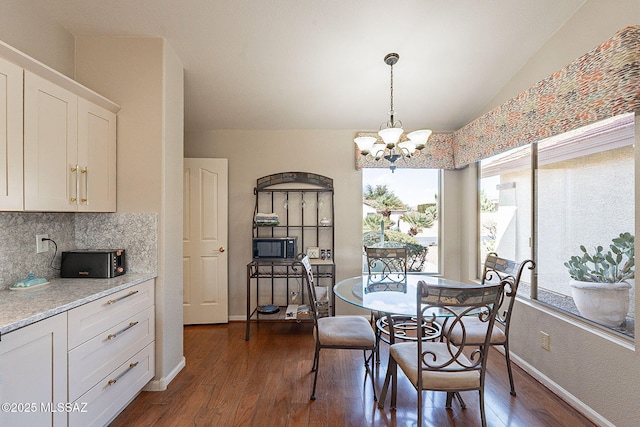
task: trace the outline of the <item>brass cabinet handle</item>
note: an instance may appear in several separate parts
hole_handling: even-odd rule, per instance
[[[115,333],[109,334],[107,337],[108,340],[114,339],[115,338],[120,334],[126,331],[135,326],[140,322],[136,321],[134,322],[130,322],[128,326],[127,326],[121,330]]]
[[[88,183],[89,176],[88,171],[88,166],[85,166],[84,169],[79,170],[82,174],[86,174],[84,179],[85,183],[85,191],[84,198],[81,198],[81,202],[84,203],[88,203],[88,197],[89,199],[88,192],[89,188]]]
[[[224,247],[220,247],[219,250],[219,252],[223,253],[224,251],[225,253],[225,248]]]
[[[139,291],[137,290],[135,291],[130,291],[128,294],[112,300],[108,300],[107,303],[109,305],[113,304],[121,300],[129,297],[138,293]]]
[[[140,363],[138,362],[132,362],[134,363],[130,363],[129,367],[123,372],[115,378],[108,380],[108,384],[106,385],[110,386],[114,384],[125,375],[128,373]]]
[[[75,181],[76,179],[75,186],[75,196],[70,198],[70,201],[77,204],[78,199],[80,190],[79,188],[80,184],[80,181],[78,173],[77,173],[80,169],[78,165],[76,165],[71,167],[71,172],[75,173]]]

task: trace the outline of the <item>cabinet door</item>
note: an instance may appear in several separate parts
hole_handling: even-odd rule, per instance
[[[78,210],[89,212],[116,212],[116,115],[82,98],[78,98],[78,150],[79,180],[79,201]]]
[[[3,409],[0,413],[0,426],[6,427],[19,426],[65,426],[67,422],[67,413],[55,411],[58,403],[67,403],[67,359],[66,336],[67,314],[63,313],[1,336],[0,345],[0,400],[3,404]]]
[[[58,86],[25,70],[24,91],[24,198],[25,210],[44,211],[76,211],[79,186],[77,167],[77,96]]]
[[[19,211],[23,209],[23,99],[22,95],[23,83],[23,69],[0,58],[0,210],[10,210]]]

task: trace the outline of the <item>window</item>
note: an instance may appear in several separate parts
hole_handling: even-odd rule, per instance
[[[591,255],[600,246],[604,255],[608,252],[614,238],[619,239],[620,234],[634,234],[635,224],[634,143],[635,139],[633,113],[610,119],[561,135],[550,138],[483,160],[480,164],[480,218],[479,255],[482,263],[488,251],[494,251],[504,257],[520,260],[532,257],[536,262],[535,277],[528,277],[519,291],[520,296],[526,296],[559,309],[585,318],[629,336],[634,336],[634,284],[632,278],[628,312],[622,315],[620,322],[603,319],[615,317],[611,308],[599,318],[587,313],[579,303],[580,294],[570,282],[569,270],[565,264],[574,256],[583,257],[582,245]],[[597,309],[602,311],[604,304],[598,300]]]
[[[381,229],[384,228],[384,242],[400,242],[408,245],[408,269],[413,272],[439,273],[439,209],[438,198],[440,183],[440,171],[435,169],[396,169],[393,174],[389,169],[373,168],[364,168],[362,172],[363,192],[363,247],[381,242]],[[363,271],[366,271],[366,260],[363,259]]]
[[[530,242],[532,217],[531,212],[532,201],[531,168],[531,146],[524,146],[485,160],[481,161],[480,198],[480,258],[483,262],[489,252],[496,252],[502,257],[516,260],[531,258],[531,247]]]

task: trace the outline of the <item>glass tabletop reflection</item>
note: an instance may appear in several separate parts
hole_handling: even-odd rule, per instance
[[[394,274],[387,276],[382,280],[379,274],[365,275],[349,278],[338,282],[334,287],[334,294],[344,301],[359,307],[371,310],[383,312],[390,314],[411,316],[417,313],[416,300],[417,285],[420,280],[431,286],[466,287],[464,283],[425,274],[414,274],[400,275]]]

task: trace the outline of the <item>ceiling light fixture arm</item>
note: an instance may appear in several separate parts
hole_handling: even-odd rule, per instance
[[[413,156],[417,152],[421,152],[432,132],[428,129],[411,132],[405,136],[401,121],[396,121],[393,100],[393,66],[399,61],[399,55],[396,53],[390,53],[385,56],[384,63],[390,66],[390,103],[389,120],[381,125],[378,135],[382,142],[378,138],[371,136],[356,137],[353,141],[357,144],[361,154],[365,156],[371,154],[377,160],[384,158],[390,163],[390,168],[392,172],[396,169],[396,161],[400,158],[406,159]]]

